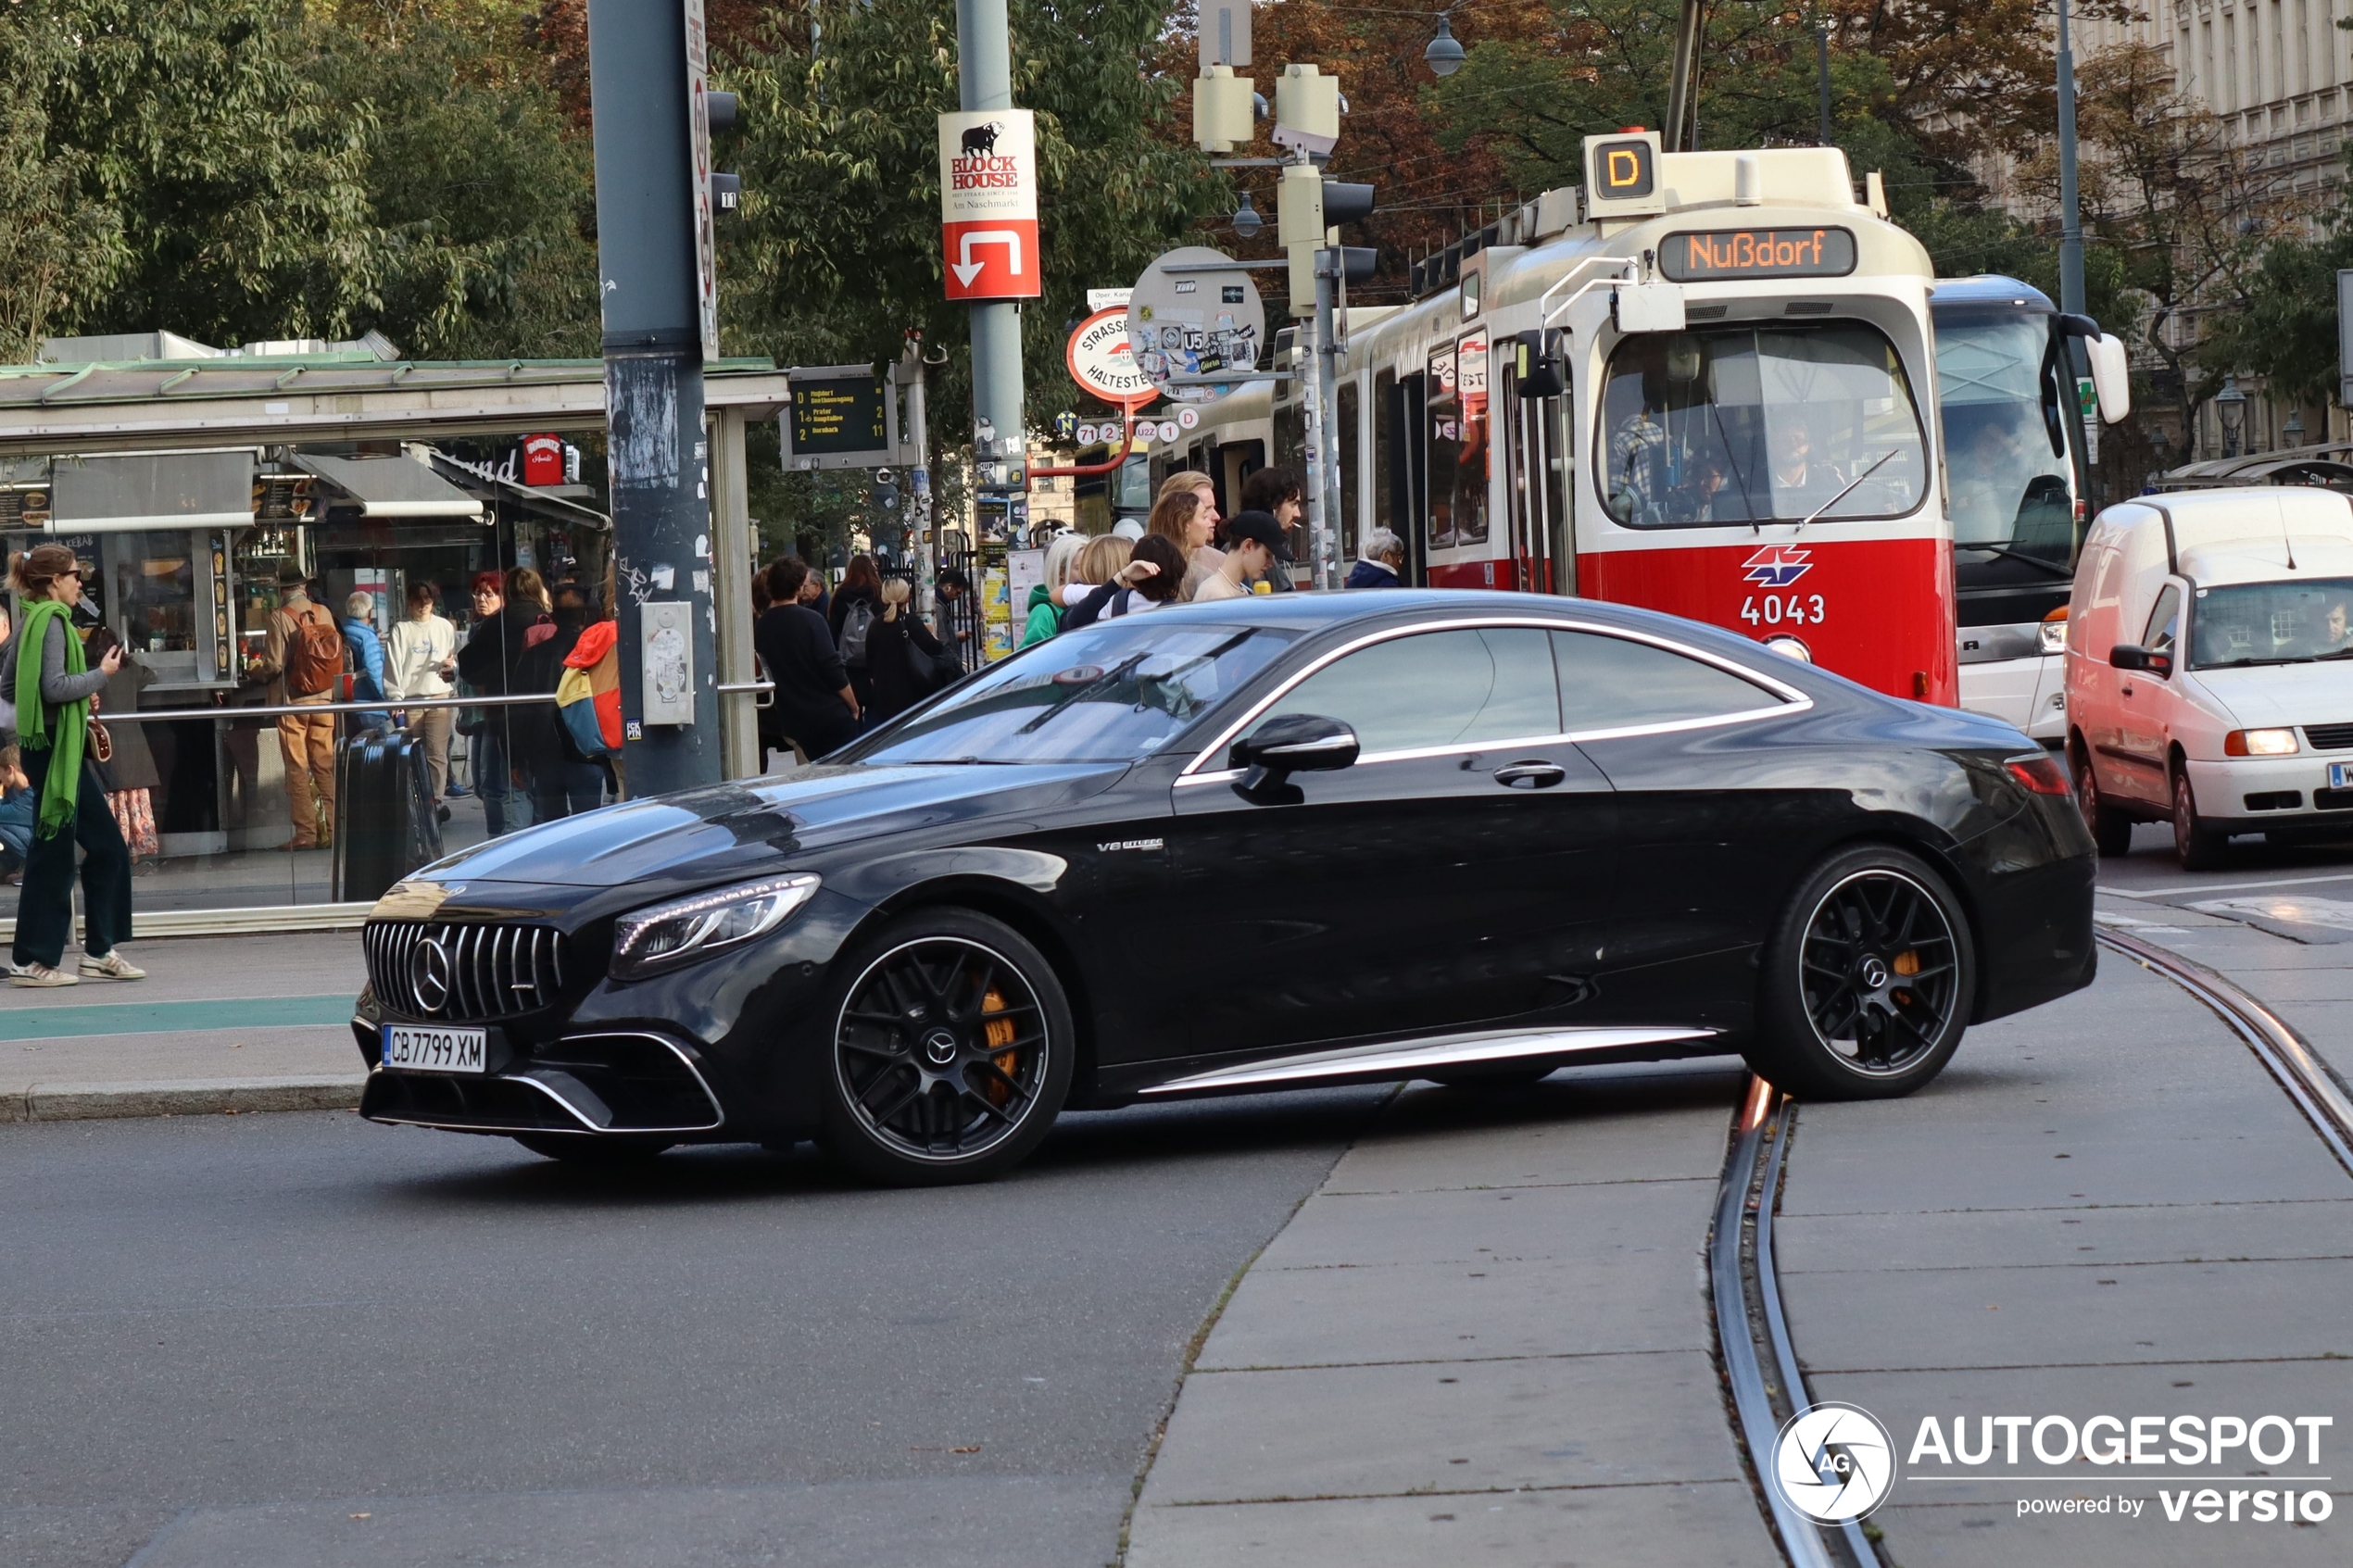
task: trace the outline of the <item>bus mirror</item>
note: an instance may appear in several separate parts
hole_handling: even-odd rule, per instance
[[[2128,354],[2122,341],[2113,334],[2102,334],[2086,340],[2087,356],[2103,423],[2117,424],[2129,415],[2132,406]]]

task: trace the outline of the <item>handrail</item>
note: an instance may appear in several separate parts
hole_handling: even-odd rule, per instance
[[[230,720],[484,707],[510,707],[556,702],[555,693],[411,698],[384,698],[346,702],[237,706],[225,705],[195,709],[97,712],[95,716],[108,726],[125,722],[180,721],[210,719]],[[767,694],[774,690],[773,682],[720,683],[716,688],[719,695]]]

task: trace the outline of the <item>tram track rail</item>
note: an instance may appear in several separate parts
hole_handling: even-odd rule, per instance
[[[1860,1524],[1821,1524],[1789,1504],[1767,1474],[1783,1424],[1812,1403],[1779,1290],[1773,1233],[1787,1151],[1796,1123],[1798,1103],[1752,1073],[1735,1116],[1708,1245],[1709,1275],[1721,1367],[1741,1440],[1764,1509],[1793,1568],[1879,1568],[1883,1561]],[[2101,945],[2170,981],[2216,1014],[2259,1060],[2348,1173],[2353,1173],[2353,1091],[2309,1043],[2271,1008],[2224,975],[2124,931],[2103,927],[2095,933]]]
[[[2317,1051],[2268,1005],[2220,973],[2129,933],[2100,926],[2095,936],[2102,945],[2165,978],[2207,1007],[2248,1046],[2348,1173],[2353,1173],[2353,1093]]]

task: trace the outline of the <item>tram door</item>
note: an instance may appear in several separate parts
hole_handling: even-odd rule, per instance
[[[1576,558],[1568,512],[1567,397],[1521,397],[1517,363],[1506,361],[1502,373],[1503,428],[1504,433],[1512,586],[1521,591],[1574,596],[1577,591]]]
[[[1425,517],[1426,494],[1423,430],[1427,415],[1423,374],[1416,372],[1398,379],[1389,386],[1381,417],[1387,421],[1391,462],[1375,481],[1386,487],[1390,497],[1390,526],[1405,544],[1408,558],[1405,580],[1409,585],[1426,585],[1428,579]]]

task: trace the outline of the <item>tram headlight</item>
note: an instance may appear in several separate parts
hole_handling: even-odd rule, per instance
[[[1801,638],[1784,633],[1764,638],[1762,646],[1768,649],[1809,664],[1814,662],[1810,648]]]
[[[2038,646],[2041,653],[2046,655],[2060,655],[2065,653],[2068,646],[2068,609],[2063,608],[2054,611],[2038,627]]]

